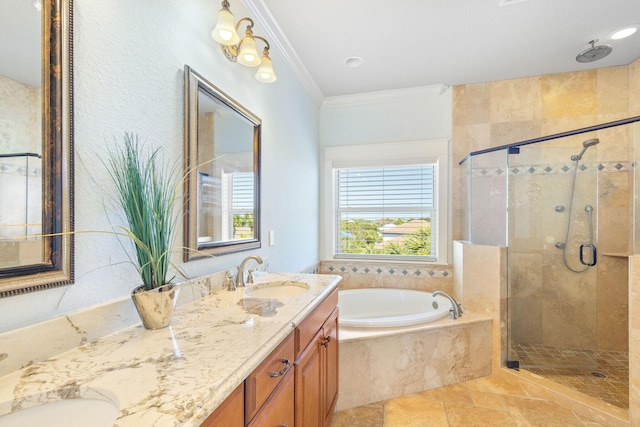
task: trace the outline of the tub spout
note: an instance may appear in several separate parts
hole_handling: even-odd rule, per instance
[[[456,301],[452,296],[447,293],[443,291],[436,291],[432,293],[433,298],[440,295],[445,297],[451,302],[450,316],[452,319],[456,319],[461,316],[463,312],[461,304]]]

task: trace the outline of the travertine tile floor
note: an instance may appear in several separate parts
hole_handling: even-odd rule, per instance
[[[628,353],[624,352],[581,350],[564,350],[537,344],[533,345],[519,344],[513,348],[512,352],[520,362],[521,366],[528,366],[527,370],[552,380],[558,383],[622,408],[629,408],[629,362]]]
[[[334,414],[331,427],[417,427],[440,426],[559,426],[586,426],[593,427],[602,425],[548,400],[532,395],[517,380],[502,376],[491,376],[426,391],[411,395],[338,412]]]

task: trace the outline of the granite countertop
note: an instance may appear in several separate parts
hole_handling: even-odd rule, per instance
[[[302,281],[311,287],[306,292],[279,300],[244,298],[244,289],[240,288],[233,292],[223,290],[192,303],[177,308],[170,327],[158,330],[146,330],[141,326],[129,328],[22,369],[0,378],[0,415],[19,409],[62,399],[81,398],[97,398],[114,402],[121,410],[114,426],[198,426],[260,363],[283,339],[287,337],[315,306],[336,287],[341,277],[328,275],[269,273],[256,278],[256,284],[274,281]]]

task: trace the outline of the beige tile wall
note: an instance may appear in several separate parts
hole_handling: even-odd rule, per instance
[[[629,332],[630,336],[629,343],[630,385],[630,402],[629,412],[630,424],[633,426],[640,425],[640,255],[635,255],[630,258],[629,269],[629,280],[631,284],[629,299],[630,309],[630,319]]]
[[[339,364],[339,397],[335,410],[342,410],[385,400],[489,375],[491,374],[491,320],[486,317],[475,319],[471,315],[455,320],[443,319],[434,323],[432,329],[400,331],[395,334],[363,339],[340,340]]]
[[[429,292],[440,290],[450,293],[452,291],[453,275],[452,267],[447,265],[387,263],[377,263],[357,261],[326,260],[320,262],[319,274],[336,274],[344,277],[339,284],[339,289],[378,288],[384,287],[417,290]]]
[[[453,140],[454,182],[460,182],[463,169],[457,164],[470,152],[591,125],[640,115],[640,58],[629,65],[582,72],[569,73],[455,87],[453,94]],[[635,252],[635,242],[640,241],[632,232],[633,204],[632,186],[634,178],[631,172],[600,172],[598,197],[600,213],[598,224],[601,250],[612,254],[600,258],[597,274],[597,317],[601,320],[596,326],[599,338],[598,346],[605,349],[622,349],[629,346],[631,371],[630,425],[640,425],[640,311],[640,257],[632,257],[629,270],[626,257],[612,256],[618,253]],[[634,143],[640,147],[640,126],[636,125],[631,129],[612,129],[599,132],[601,143],[598,147],[599,161],[613,165],[624,158],[630,162],[634,159]],[[539,254],[521,254],[521,263],[528,266],[517,273],[530,282],[525,286],[533,293],[544,278],[539,269],[544,269],[544,261],[525,258],[543,256]],[[465,231],[463,195],[466,187],[453,185],[454,239],[460,239]],[[590,135],[575,139],[576,148]],[[636,229],[640,229],[640,215],[637,215]]]

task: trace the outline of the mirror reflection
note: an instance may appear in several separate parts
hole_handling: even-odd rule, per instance
[[[185,238],[185,261],[209,254],[220,254],[259,247],[259,165],[260,119],[244,108],[187,66],[185,70],[186,99],[185,112],[187,133],[186,144],[187,172],[187,214]]]
[[[40,3],[26,1],[0,0],[0,9],[4,12],[0,18],[0,110],[0,192],[2,196],[0,203],[0,268],[7,268],[43,262],[42,240],[36,237],[24,237],[42,233],[42,85],[41,68],[42,8]]]
[[[72,34],[72,0],[34,0],[28,1],[0,0],[0,120],[0,249],[0,298],[73,283],[72,199],[73,195],[72,146],[72,63],[71,56]]]

